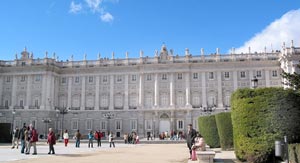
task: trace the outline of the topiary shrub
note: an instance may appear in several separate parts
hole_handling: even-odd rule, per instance
[[[208,116],[199,117],[198,121],[199,125],[198,124],[200,133],[202,135],[207,145],[208,145],[212,148],[215,148],[220,147],[219,136],[218,137],[218,132],[216,124],[215,116],[214,115]]]
[[[289,150],[289,162],[292,163],[300,163],[300,144],[289,144],[288,148]]]
[[[299,142],[300,128],[300,96],[294,90],[285,90],[282,88],[261,88],[257,89],[239,89],[232,94],[231,100],[232,118],[234,142],[234,147],[237,158],[243,161],[258,163],[263,162],[270,162],[274,154],[274,141],[282,139],[284,135],[287,135],[289,142]]]
[[[222,150],[229,150],[233,149],[233,131],[232,126],[231,113],[229,112],[223,112],[225,113],[220,113],[215,115],[217,128],[218,129],[218,133],[220,141],[220,143]]]

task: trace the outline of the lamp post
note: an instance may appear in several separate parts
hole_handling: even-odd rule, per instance
[[[50,118],[46,118],[41,121],[44,123],[45,123],[45,132],[44,137],[46,140],[47,131],[48,125],[51,121],[51,119]]]
[[[13,136],[14,124],[14,117],[16,113],[16,111],[14,109],[12,112],[12,118],[11,129],[11,133]]]
[[[253,75],[253,79],[251,79],[251,88],[255,89],[256,88],[258,87],[258,80],[255,75],[254,77]]]
[[[61,137],[60,135],[61,139],[63,139],[63,134],[64,126],[63,128],[64,124],[64,115],[68,113],[69,111],[69,109],[63,106],[62,108],[57,108],[56,111],[58,114],[62,114],[61,125]]]
[[[102,115],[106,118],[107,118],[108,122],[107,126],[108,136],[110,132],[110,121],[109,120],[113,118],[115,116],[114,113],[109,112]]]

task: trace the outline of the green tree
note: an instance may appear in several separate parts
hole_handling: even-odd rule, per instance
[[[295,89],[295,90],[299,91],[300,89],[300,74],[299,74],[295,72],[293,74],[291,73],[287,73],[283,71],[281,75],[284,79],[286,79],[283,83],[283,84]],[[298,68],[300,68],[300,65],[297,65]]]

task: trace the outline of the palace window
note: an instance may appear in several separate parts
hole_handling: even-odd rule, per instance
[[[131,130],[137,130],[137,120],[130,120],[130,126]]]
[[[116,125],[115,128],[117,130],[121,130],[122,128],[122,121],[120,120],[116,120],[115,125]]]
[[[36,99],[34,101],[34,106],[37,107],[39,106],[39,101],[40,100]]]
[[[35,81],[38,82],[41,80],[41,75],[36,75],[35,77]]]
[[[241,71],[240,73],[240,77],[243,78],[247,77],[246,76],[246,72],[245,71]]]
[[[26,77],[25,76],[21,76],[21,82],[25,82]]]
[[[146,79],[147,81],[151,81],[152,79],[151,78],[151,74],[147,74]]]
[[[78,120],[72,120],[72,127],[71,125],[72,129],[73,130],[78,130]]]
[[[93,77],[91,76],[88,78],[89,82],[89,83],[93,83]]]
[[[256,71],[256,77],[258,77],[258,78],[262,77],[262,74],[260,70],[258,71]]]
[[[92,130],[92,120],[91,119],[87,119],[86,122],[86,130]]]
[[[103,81],[102,79],[103,83],[107,83],[108,79],[107,80],[107,76],[103,76]]]
[[[184,128],[184,124],[183,120],[178,120],[177,123],[177,129],[179,130],[183,130]]]
[[[152,130],[152,120],[145,120],[145,126],[146,130]]]
[[[9,105],[9,101],[7,100],[5,100],[5,107],[8,107]]]
[[[117,82],[122,82],[122,77],[123,76],[119,75],[117,77]]]
[[[209,72],[209,78],[210,80],[214,79],[214,72]]]
[[[75,77],[75,83],[79,83],[79,77]]]
[[[277,77],[278,76],[277,71],[278,70],[273,70],[272,73],[272,77]]]
[[[6,78],[6,82],[10,82],[11,78],[12,77],[8,76]]]
[[[162,74],[162,80],[167,80],[167,74]]]
[[[198,79],[198,73],[193,73],[193,79]]]
[[[19,103],[20,105],[19,106],[23,107],[24,105],[24,104],[23,100],[18,101],[21,103]]]
[[[182,73],[178,73],[178,80],[181,80],[182,78]]]
[[[131,75],[131,81],[136,81],[136,75]]]
[[[101,130],[106,130],[107,129],[106,125],[107,127],[107,122],[103,121],[100,122]]]
[[[61,79],[61,83],[64,84],[66,83],[66,77],[62,77]]]
[[[230,77],[230,73],[228,72],[224,72],[224,77],[225,79],[229,79]]]

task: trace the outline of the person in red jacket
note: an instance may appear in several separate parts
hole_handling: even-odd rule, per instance
[[[33,151],[32,155],[37,155],[37,152],[36,143],[38,140],[38,134],[36,130],[32,124],[30,124],[29,127],[30,128],[28,134],[28,138],[29,142],[28,151],[27,150],[26,154],[30,154],[30,150],[33,145],[34,153]]]
[[[51,154],[52,151],[52,154],[55,154],[54,148],[54,144],[56,144],[56,140],[55,135],[52,128],[49,128],[49,132],[47,138],[47,142],[49,146],[49,150],[48,154]]]

